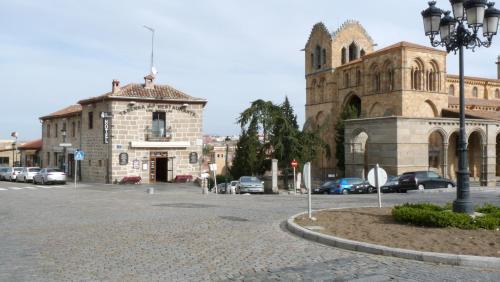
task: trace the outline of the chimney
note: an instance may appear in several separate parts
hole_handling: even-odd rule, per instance
[[[500,56],[498,56],[496,64],[497,64],[497,79],[500,79]]]
[[[154,89],[154,82],[153,84],[155,77],[153,74],[150,74],[144,77],[145,81],[145,83],[144,88],[147,89]]]
[[[114,79],[112,82],[112,93],[116,93],[120,91],[120,87],[119,84],[120,84],[119,80]]]

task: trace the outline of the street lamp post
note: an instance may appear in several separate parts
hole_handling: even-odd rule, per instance
[[[226,148],[225,159],[225,177],[226,193],[229,194],[230,192],[228,186],[228,151],[229,141],[231,140],[229,136],[228,135],[225,139]]]
[[[470,198],[469,175],[469,167],[467,157],[467,144],[465,126],[464,70],[464,48],[473,50],[477,47],[490,47],[491,45],[493,36],[497,34],[500,15],[500,11],[494,8],[495,3],[484,0],[450,0],[453,12],[453,18],[450,11],[444,11],[436,7],[436,1],[430,1],[428,8],[421,13],[423,18],[425,34],[430,37],[432,47],[445,46],[448,53],[458,51],[459,55],[459,78],[460,82],[459,105],[460,118],[458,167],[457,178],[457,197],[453,204],[453,211],[463,213],[472,214],[474,210],[472,202]],[[483,31],[483,36],[486,40],[481,40],[478,33],[481,26]],[[440,36],[440,40],[435,39],[438,34]]]

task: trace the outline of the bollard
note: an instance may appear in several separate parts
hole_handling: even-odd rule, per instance
[[[154,188],[150,187],[151,188],[147,188],[147,193],[150,194],[154,194]]]

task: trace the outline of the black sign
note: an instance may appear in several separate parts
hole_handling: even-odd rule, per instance
[[[196,164],[198,161],[198,154],[195,152],[191,152],[189,155],[189,163],[192,164]]]
[[[120,153],[119,156],[119,164],[122,165],[127,165],[128,163],[128,154],[126,153]]]
[[[103,121],[103,143],[105,144],[109,144],[109,127],[110,129],[109,121],[110,121],[108,117],[106,117],[102,119]]]

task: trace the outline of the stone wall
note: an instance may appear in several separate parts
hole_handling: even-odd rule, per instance
[[[156,104],[138,102],[131,107],[127,101],[114,101],[112,104],[112,132],[111,157],[113,170],[112,171],[112,181],[119,180],[126,176],[131,176],[140,175],[144,183],[149,183],[149,175],[150,163],[149,165],[150,152],[168,152],[169,162],[173,160],[173,175],[169,175],[169,181],[177,175],[192,175],[195,177],[200,174],[200,159],[202,155],[202,137],[203,105],[199,104],[189,104],[185,110],[179,110],[180,104],[155,103]],[[166,128],[171,127],[172,133],[172,139],[168,142],[188,142],[188,147],[152,148],[131,147],[131,142],[146,142],[146,128],[152,128],[152,112],[166,112]],[[119,160],[120,153],[127,153],[129,160],[128,165],[120,165]],[[189,164],[189,155],[192,151],[198,154],[198,162],[195,164]],[[133,164],[134,159],[140,162],[140,168],[134,168]],[[143,170],[143,162],[148,162],[147,169]],[[170,169],[171,163],[168,164]]]
[[[91,182],[105,183],[109,182],[107,178],[110,173],[110,169],[107,165],[110,157],[110,146],[103,144],[103,124],[100,116],[101,112],[109,112],[109,102],[104,102],[82,105],[82,119],[81,123],[82,131],[82,144],[81,148],[85,154],[85,159],[81,163],[81,171],[82,181]],[[93,117],[93,124],[92,128],[89,128],[89,114],[91,113]]]
[[[55,157],[54,153],[61,154],[64,152],[63,148],[59,146],[63,141],[63,137],[61,131],[64,127],[64,123],[66,123],[66,138],[65,143],[69,143],[72,145],[66,148],[66,160],[70,160],[68,154],[72,154],[76,149],[80,148],[81,140],[81,130],[80,113],[75,115],[61,118],[56,118],[43,120],[42,127],[42,149],[40,154],[42,167],[58,167],[59,165]],[[50,127],[50,135],[48,135],[47,131]],[[56,127],[58,132],[56,138]],[[73,123],[75,128],[73,131]]]

